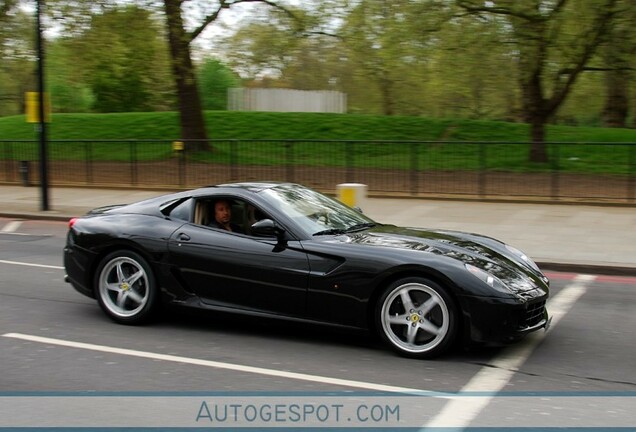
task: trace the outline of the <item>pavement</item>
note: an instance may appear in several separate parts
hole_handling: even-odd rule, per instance
[[[368,216],[379,222],[408,226],[457,230],[478,233],[499,239],[522,250],[545,270],[628,276],[636,276],[636,207],[627,207],[572,204],[547,204],[418,199],[412,198],[380,198],[368,197],[359,200],[358,204]],[[75,188],[57,187],[48,189],[49,210],[43,212],[40,187],[10,186],[0,185],[0,218],[66,220],[85,213],[90,209],[104,205],[129,203],[167,193],[166,191],[147,190]]]

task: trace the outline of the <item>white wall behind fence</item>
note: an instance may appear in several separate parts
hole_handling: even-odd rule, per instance
[[[230,88],[228,92],[228,111],[259,111],[282,112],[318,112],[345,113],[347,109],[346,93],[334,91],[308,91],[288,89]]]

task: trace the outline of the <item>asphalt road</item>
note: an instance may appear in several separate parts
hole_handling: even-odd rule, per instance
[[[550,273],[553,294],[548,308],[554,316],[553,327],[508,347],[485,347],[454,351],[440,359],[425,361],[400,358],[368,335],[327,328],[250,318],[177,310],[152,325],[135,327],[114,324],[99,309],[96,302],[77,293],[63,280],[62,253],[67,224],[53,221],[16,221],[0,218],[0,396],[29,393],[125,392],[273,392],[280,395],[286,392],[387,392],[392,395],[413,392],[481,392],[479,404],[460,398],[437,398],[427,401],[428,416],[424,416],[420,426],[519,425],[519,421],[535,422],[537,414],[548,412],[552,426],[595,426],[595,420],[607,425],[636,426],[636,415],[631,408],[636,394],[636,313],[636,278]],[[524,395],[516,416],[501,405],[503,400],[492,393]],[[540,406],[547,399],[565,397],[542,411]],[[12,425],[0,408],[0,428]],[[618,397],[605,407],[604,396]],[[580,396],[592,397],[581,404]]]

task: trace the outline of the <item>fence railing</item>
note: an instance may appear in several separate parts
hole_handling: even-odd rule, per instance
[[[572,200],[599,203],[636,203],[636,143],[588,143],[554,142],[546,143],[548,162],[532,163],[528,161],[530,144],[526,142],[459,142],[268,140],[211,140],[205,143],[179,143],[157,140],[53,140],[48,142],[48,179],[51,186],[76,186],[184,189],[225,182],[264,180],[297,182],[325,191],[334,191],[337,184],[354,182],[367,184],[369,193],[427,197],[448,196],[482,199],[529,199],[549,201]],[[39,178],[38,142],[29,140],[0,140],[0,182],[6,184],[38,184]],[[208,151],[192,151],[191,144],[206,144]]]

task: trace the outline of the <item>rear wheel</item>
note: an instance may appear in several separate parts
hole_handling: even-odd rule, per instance
[[[404,278],[389,285],[380,298],[375,311],[376,326],[382,338],[395,350],[401,354],[409,357],[426,358],[431,358],[441,354],[450,347],[454,340],[457,330],[457,310],[452,300],[445,290],[435,282],[422,278]]]
[[[146,261],[137,253],[130,251],[116,251],[106,256],[101,262],[97,269],[95,283],[95,293],[100,306],[114,321],[124,324],[139,324],[145,322],[150,318],[156,307],[158,295],[157,284],[150,268]]]

